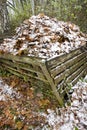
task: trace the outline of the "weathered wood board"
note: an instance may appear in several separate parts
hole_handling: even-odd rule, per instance
[[[4,67],[5,68],[12,73],[21,77],[26,76],[28,80],[30,80],[32,83],[31,78],[32,78],[36,79],[40,81],[42,81],[46,84],[48,84],[51,86],[52,90],[58,101],[61,106],[63,105],[63,101],[64,95],[67,91],[68,94],[69,89],[70,89],[67,84],[69,84],[69,83],[74,85],[78,80],[80,78],[85,75],[86,75],[87,71],[87,51],[84,47],[80,47],[82,48],[79,48],[70,52],[71,53],[61,55],[54,58],[49,59],[45,59],[33,57],[21,56],[16,56],[9,54],[0,54],[0,66]],[[44,87],[46,87],[45,85]]]

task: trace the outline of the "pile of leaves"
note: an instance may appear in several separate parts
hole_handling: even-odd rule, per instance
[[[79,28],[79,27],[74,24],[70,22],[57,21],[57,19],[53,18],[48,18],[50,17],[43,15],[45,14],[40,14],[36,16],[33,16],[29,19],[27,19],[20,25],[21,26],[16,28],[16,32],[15,36],[10,39],[4,39],[4,42],[1,44],[0,49],[0,53],[10,53],[14,55],[21,55],[34,56],[38,57],[47,58],[51,57],[56,56],[63,53],[69,53],[70,51],[80,47],[86,44],[87,40],[87,35],[82,33]]]

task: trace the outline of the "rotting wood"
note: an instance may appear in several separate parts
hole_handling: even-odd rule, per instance
[[[65,71],[54,78],[56,86],[60,81],[61,81],[69,76],[71,76],[72,73],[76,71],[76,69],[78,70],[83,64],[84,66],[84,62],[85,64],[87,60],[85,61],[84,59],[84,61],[81,65],[81,62],[77,68],[76,67],[76,65],[75,65],[72,67],[65,70]],[[82,61],[83,61],[83,60],[82,59]],[[77,61],[77,63],[78,63],[78,62]]]
[[[51,74],[53,77],[53,78],[58,74],[64,71],[68,68],[74,64],[75,64],[85,57],[86,56],[86,52],[82,53],[69,60],[65,62],[63,63],[65,64],[63,64],[59,66],[58,66],[52,70],[51,69]]]
[[[24,67],[21,62],[20,65],[18,62],[14,63],[16,62],[12,63],[14,62],[8,60],[0,59],[0,63],[1,62],[10,66],[18,69],[22,69],[28,72],[38,73],[36,74],[41,75],[42,73],[41,72],[43,71],[39,72],[41,71],[37,69],[36,71],[36,68],[30,67],[25,65]],[[37,67],[38,67],[38,66],[37,65]]]
[[[75,71],[71,76],[70,74],[70,78],[69,76],[66,81],[69,81],[70,82],[74,80],[82,71],[82,69],[83,71],[86,66],[87,68],[87,64],[86,63],[84,64],[79,68],[77,69],[79,70]]]
[[[31,57],[25,56],[27,57],[23,56],[15,56],[11,54],[0,54],[0,58],[11,60],[14,62],[17,61],[17,62],[21,62],[30,64],[39,65],[40,62],[41,64],[42,60],[41,58]]]
[[[86,53],[83,49],[83,51],[80,49],[76,49],[68,54],[62,55],[55,58],[49,60],[50,59],[45,59],[33,57],[19,56],[15,56],[8,54],[3,54],[5,55],[0,54],[0,60],[1,66],[2,66],[8,70],[10,72],[23,78],[24,77],[25,77],[29,80],[28,81],[32,82],[31,80],[32,78],[37,80],[38,81],[42,81],[46,84],[50,85],[54,94],[56,97],[61,107],[62,105],[63,107],[64,100],[64,96],[67,90],[67,94],[69,90],[69,89],[67,84],[70,83],[75,84],[81,76],[83,76],[86,71],[87,63],[87,50]],[[48,64],[51,63],[51,65]],[[55,63],[52,63],[53,62]]]
[[[81,48],[74,50],[67,54],[60,55],[54,58],[48,59],[47,62],[48,69],[50,69],[54,68],[59,65],[70,59],[75,56],[76,56],[81,53]]]
[[[26,73],[22,70],[18,70],[11,67],[7,65],[3,64],[1,65],[6,68],[8,71],[11,70],[14,72],[14,71],[20,73],[20,74],[25,76],[29,78],[29,77],[32,78],[43,81],[46,83],[47,83],[49,82],[45,79],[43,79],[34,75]]]
[[[72,85],[75,85],[79,79],[87,74],[87,70],[85,68],[72,82],[71,81]]]
[[[46,66],[46,62],[43,62],[43,66],[41,63],[41,66],[42,70],[48,81],[53,91],[53,92],[57,99],[61,107],[62,106],[63,106],[64,103],[63,102],[62,98],[60,96],[59,92],[57,92],[56,87],[53,80],[50,75],[48,71]]]
[[[85,58],[84,56],[84,58],[79,61],[79,63],[77,60],[76,64],[74,64],[71,66],[67,68],[66,66],[66,68],[62,73],[58,73],[58,75],[54,77],[55,79],[60,75],[64,73],[68,73],[67,74],[66,76],[70,75],[75,71],[83,64],[87,61]]]
[[[76,83],[79,79],[87,74],[87,70],[85,66],[85,69],[83,68],[79,75],[78,75],[75,77],[73,77],[75,78],[70,81],[67,77],[64,81],[63,79],[62,82],[58,84],[57,88],[57,92],[58,90],[60,94],[63,94],[64,90],[64,88],[67,88],[69,83],[70,86],[71,84],[71,86],[76,84]],[[87,62],[86,65],[87,67]],[[78,68],[79,68],[79,67],[78,66]],[[71,75],[71,77],[72,77],[72,76]],[[64,85],[65,84],[67,85]]]

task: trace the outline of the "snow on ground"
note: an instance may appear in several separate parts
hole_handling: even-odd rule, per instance
[[[56,109],[55,111],[50,109],[47,110],[48,114],[43,114],[41,115],[45,116],[46,120],[49,125],[43,127],[43,130],[52,130],[50,129],[57,130],[87,130],[87,75],[84,80],[85,81],[80,81],[73,87],[74,91],[72,95],[71,102],[71,106],[67,106],[64,108]]]
[[[56,110],[48,109],[47,110],[47,114],[45,113],[40,113],[40,116],[45,117],[46,121],[46,124],[48,125],[44,125],[44,127],[40,129],[45,130],[87,130],[87,76],[86,76],[83,81],[80,81],[74,86],[73,87],[74,92],[73,92],[71,100],[71,106],[67,106],[62,108],[56,108]],[[9,96],[11,100],[12,99],[16,97],[16,98],[20,98],[21,96],[17,91],[10,86],[4,83],[4,82],[1,77],[0,80],[0,101],[7,101],[9,98]],[[36,128],[35,130],[37,130]]]
[[[13,88],[8,85],[4,83],[4,82],[0,77],[0,101],[5,101],[9,98],[15,98],[13,97],[19,98],[20,98],[19,92],[18,94],[14,89],[13,91]]]

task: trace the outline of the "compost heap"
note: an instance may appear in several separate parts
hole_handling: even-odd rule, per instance
[[[69,53],[70,51],[85,45],[87,41],[87,35],[82,33],[79,28],[79,27],[74,24],[73,24],[69,22],[57,21],[57,19],[53,18],[49,18],[49,17],[43,14],[40,14],[36,16],[33,16],[29,19],[26,20],[20,25],[21,26],[16,28],[16,32],[15,36],[14,36],[10,39],[4,39],[3,44],[1,44],[0,49],[0,53],[10,53],[14,55],[20,55],[33,56],[45,58],[49,58],[55,56],[56,56],[63,53]]]

